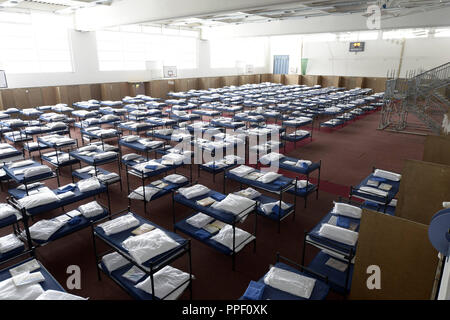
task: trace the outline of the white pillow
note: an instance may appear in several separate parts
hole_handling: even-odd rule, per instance
[[[162,178],[165,180],[172,183],[177,184],[183,183],[187,181],[189,179],[181,175],[177,174],[172,174]]]

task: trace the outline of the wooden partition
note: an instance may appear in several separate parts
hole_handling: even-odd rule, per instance
[[[396,210],[396,216],[404,218],[413,221],[428,225],[432,217],[437,211],[442,210],[442,201],[449,201],[450,189],[450,166],[428,162],[413,160],[407,160],[403,169],[398,198],[398,202]]]
[[[223,76],[225,77],[221,77],[220,82],[222,87],[227,86],[238,86],[239,84],[239,76]]]
[[[260,83],[260,76],[259,74],[256,74],[252,75],[241,75],[238,77],[239,81],[239,85],[249,84],[253,84]]]
[[[339,87],[340,83],[340,76],[321,76],[321,83],[322,87]]]
[[[283,78],[283,84],[288,85],[299,84],[300,82],[300,75],[292,74],[285,74]]]
[[[175,90],[175,80],[154,80],[148,83],[148,89],[150,90],[147,90],[147,85],[146,88],[146,94],[147,94],[153,97],[162,98],[167,98],[167,93]]]
[[[283,81],[283,75],[281,74],[273,74],[272,77],[272,81],[270,82],[277,83],[282,83]]]
[[[174,91],[177,92],[183,91],[194,90],[198,89],[198,78],[187,78],[185,79],[178,79],[174,80]]]
[[[450,166],[450,136],[445,136],[427,135],[425,141],[424,148],[423,161],[441,164]]]
[[[366,77],[364,79],[362,87],[365,88],[372,88],[374,92],[383,92],[385,91],[386,83],[386,78],[372,78]]]
[[[363,210],[360,228],[350,295],[349,299],[372,300],[405,300],[418,299],[427,300],[431,297],[436,269],[438,261],[437,252],[432,246],[428,239],[428,229],[426,225],[404,219],[367,210]],[[368,266],[378,266],[380,270],[381,289],[369,289],[367,285],[368,278],[373,272],[367,274]]]
[[[348,89],[358,88],[362,88],[364,79],[363,77],[340,77],[340,82],[339,86],[342,87],[344,87]]]
[[[320,76],[316,75],[302,75],[302,84],[309,86],[313,86],[319,84],[320,84]]]

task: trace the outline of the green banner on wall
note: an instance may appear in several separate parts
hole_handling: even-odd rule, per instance
[[[308,58],[302,58],[301,61],[301,71],[302,75],[305,75],[306,73],[307,66],[308,62]]]

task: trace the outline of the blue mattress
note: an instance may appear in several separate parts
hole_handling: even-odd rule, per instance
[[[221,114],[221,112],[220,111],[202,110],[193,110],[192,113],[204,116],[211,116],[209,117],[220,116]]]
[[[21,134],[7,135],[5,133],[4,138],[7,140],[14,143],[18,142],[31,141],[33,140],[33,137],[25,134]]]
[[[287,292],[279,290],[275,288],[265,285],[263,293],[261,300],[305,300],[307,299],[297,296],[293,295]],[[318,279],[316,279],[315,285],[310,297],[309,300],[324,300],[328,294],[330,286],[323,281]],[[293,267],[281,262],[277,262],[274,266],[275,267],[298,274],[305,276],[309,276],[306,272],[302,272],[299,270]],[[264,284],[265,275],[258,280],[258,283]],[[242,296],[239,300],[248,300]]]
[[[212,166],[207,166],[204,164],[200,165],[200,169],[210,173],[215,174],[222,172],[223,172],[226,170],[228,170],[238,165],[238,164],[235,160],[235,162],[222,167]]]
[[[67,198],[51,203],[36,207],[35,208],[27,209],[28,214],[32,216],[45,212],[51,211],[58,208],[86,199],[107,191],[107,187],[101,183],[101,187],[98,189],[83,193],[82,194],[77,187],[72,192],[75,194],[71,197]],[[25,191],[16,189],[9,189],[8,193],[15,198],[18,199],[25,197]],[[53,190],[53,192],[57,195],[57,189]]]
[[[234,214],[225,212],[209,207],[202,206],[196,203],[197,200],[203,199],[207,197],[210,197],[218,201],[225,199],[226,195],[213,190],[210,190],[207,194],[197,197],[189,199],[186,198],[177,192],[174,196],[175,202],[182,204],[186,206],[195,210],[196,211],[204,213],[216,219],[224,222],[230,224],[239,220]]]
[[[118,127],[118,128],[123,129],[129,131],[138,133],[144,131],[149,130],[157,126],[158,125],[147,124],[144,126],[139,127],[135,127],[127,126],[123,124],[119,124]]]
[[[48,271],[42,264],[40,261],[36,260],[40,266],[40,268],[35,271],[40,271],[43,276],[44,276],[45,280],[39,283],[44,291],[51,290],[65,292],[64,288],[59,284],[56,280]],[[18,263],[14,265],[8,267],[0,271],[0,281],[2,281],[11,278],[11,274],[10,274],[9,270],[14,268],[35,258],[31,257]]]
[[[159,175],[166,172],[173,170],[182,166],[184,164],[183,163],[169,166],[167,165],[163,168],[156,170],[151,171],[146,173],[142,173],[132,168],[130,168],[139,162],[134,161],[136,160],[126,161],[122,160],[122,164],[123,162],[128,168],[129,166],[128,170],[130,174],[133,174],[141,178],[147,178]],[[162,159],[158,159],[151,159],[159,163],[161,163]],[[142,156],[141,160],[142,159],[147,162]]]
[[[196,114],[189,114],[185,116],[178,116],[172,113],[169,114],[169,115],[171,119],[177,120],[180,121],[190,121],[197,120],[201,119],[201,116]]]
[[[116,138],[120,135],[119,132],[116,132],[116,134],[99,135],[97,135],[90,131],[87,131],[83,129],[80,130],[82,135],[85,135],[91,138],[96,139],[102,140],[107,139]]]
[[[299,159],[294,158],[285,156],[279,160],[279,168],[290,171],[295,172],[306,175],[307,174],[316,170],[320,168],[320,162],[316,162],[311,164],[311,165],[306,168],[296,166],[292,166],[285,163],[285,161],[290,161],[297,162]]]
[[[151,201],[156,200],[168,194],[177,189],[185,186],[189,184],[189,181],[186,181],[178,184],[172,183],[168,181],[163,178],[162,180],[166,183],[169,184],[163,188],[157,193],[152,196],[150,200]],[[156,188],[158,188],[150,184],[146,186]]]
[[[63,237],[90,226],[93,223],[107,216],[108,216],[108,210],[104,209],[103,213],[91,218],[87,218],[82,215],[77,216],[80,218],[80,222],[75,225],[70,225],[67,223],[63,225],[60,229],[50,236],[48,240],[39,240],[33,239],[33,243],[34,242],[40,245],[54,241]]]
[[[394,216],[395,214],[396,207],[388,205],[388,206],[383,205],[369,201],[365,200],[367,201],[364,201],[362,207],[375,211],[376,211]]]
[[[177,121],[173,119],[163,118],[149,118],[151,119],[146,119],[146,122],[148,122],[151,124],[159,126],[171,126],[177,124]]]
[[[288,193],[304,197],[309,194],[317,190],[317,185],[310,183],[307,187],[303,188],[298,188],[296,189],[294,188],[287,191]]]
[[[226,255],[233,255],[233,250],[209,238],[218,233],[211,234],[206,238],[199,236],[197,232],[204,229],[196,228],[185,221],[197,213],[192,215],[178,222],[174,225],[175,230],[179,230],[193,238],[205,244]]]
[[[286,216],[293,212],[294,206],[294,205],[286,203],[290,206],[286,209],[280,211],[282,212],[272,212],[268,215],[262,211],[258,205],[257,209],[257,213],[262,216],[266,217],[272,220],[278,221],[283,219]],[[268,203],[275,202],[279,202],[279,199],[277,199],[263,195],[262,195],[254,199],[254,200],[258,201],[258,204],[265,204]]]
[[[138,215],[133,213],[133,216],[139,221],[140,225],[145,223],[152,225],[157,228],[163,231],[171,238],[180,245],[164,253],[158,255],[143,263],[142,265],[147,268],[151,266],[154,268],[158,267],[165,260],[184,250],[182,246],[189,241],[175,233],[167,230],[146,219],[143,218]],[[134,235],[130,232],[135,229],[135,227],[112,235],[107,236],[104,232],[103,229],[98,226],[94,228],[94,229],[97,236],[107,243],[111,245],[117,249],[125,253],[129,252],[122,246],[122,242],[128,238]]]
[[[352,195],[359,198],[380,204],[385,205],[383,204],[390,203],[394,199],[399,190],[400,184],[400,180],[398,182],[376,177],[372,174],[371,174],[362,181],[362,182],[352,189]],[[383,197],[369,194],[358,191],[359,187],[366,186],[369,179],[380,181],[380,185],[382,183],[388,184],[392,186],[391,190],[388,193],[387,197]]]
[[[58,158],[58,162],[54,162],[52,161],[53,155],[52,157],[48,157],[44,155],[41,155],[41,159],[46,162],[57,167],[69,166],[72,165],[80,163],[80,160],[75,158],[69,158],[69,160],[62,162],[60,162],[59,158]],[[61,156],[62,155],[58,155],[58,157]]]
[[[13,224],[17,222],[18,221],[16,215],[13,215],[0,219],[0,228],[2,228]]]
[[[310,240],[320,245],[336,250],[340,253],[345,255],[350,253],[350,250],[353,250],[353,255],[356,249],[357,243],[353,246],[352,246],[339,242],[323,237],[319,235],[319,231],[323,223],[328,223],[329,219],[334,215],[330,212],[322,218],[322,219],[308,234]],[[351,223],[356,223],[359,225],[355,231],[358,232],[359,228],[360,220],[358,219],[348,218]]]
[[[301,135],[294,136],[290,135],[284,135],[280,138],[286,141],[292,142],[296,142],[304,140],[311,137],[311,136],[310,132],[309,134],[301,136]]]
[[[212,119],[210,123],[215,126],[228,128],[233,129],[237,129],[243,127],[245,127],[245,123],[236,121],[230,122],[219,121]],[[235,122],[237,123],[232,123]]]
[[[137,141],[129,142],[127,142],[122,139],[120,139],[119,142],[119,144],[129,148],[135,150],[142,152],[149,152],[160,148],[164,145],[163,144],[151,147],[148,147]]]
[[[234,180],[243,184],[261,189],[272,192],[278,192],[285,188],[289,185],[294,186],[293,183],[294,179],[289,178],[282,176],[278,178],[270,183],[263,183],[255,180],[247,179],[244,177],[240,177],[228,171],[225,173],[225,177],[228,179]],[[255,170],[256,172],[260,172],[259,170]]]
[[[78,151],[73,151],[69,152],[69,155],[78,160],[85,163],[93,166],[95,165],[97,166],[113,162],[117,160],[118,158],[118,154],[117,154],[113,157],[108,158],[99,160],[95,160],[93,156],[80,155]]]
[[[50,172],[48,173],[35,176],[25,179],[24,175],[23,174],[19,174],[15,175],[14,172],[16,170],[20,170],[28,168],[37,167],[42,165],[38,162],[34,162],[33,164],[26,166],[25,166],[18,168],[13,168],[11,169],[6,166],[2,167],[8,176],[16,182],[19,183],[24,183],[26,180],[26,183],[30,183],[41,180],[50,178],[55,177],[55,176],[54,172]]]
[[[5,159],[8,159],[13,157],[22,156],[23,154],[22,152],[17,150],[16,148],[15,151],[7,154],[4,154],[0,155],[0,162]]]
[[[80,173],[75,170],[76,171],[72,171],[72,176],[80,180],[91,178],[94,175],[92,175],[87,172]],[[111,173],[111,172],[102,168],[96,168],[97,172],[98,170],[98,175],[102,174],[106,175]],[[102,182],[107,185],[112,184],[110,183],[106,182]],[[112,182],[118,182],[119,180]]]
[[[25,245],[23,245],[19,247],[5,253],[0,253],[0,262],[2,262],[17,256],[24,252],[25,250]]]
[[[313,271],[328,277],[329,285],[334,291],[341,293],[345,293],[350,291],[354,266],[351,264],[347,267],[350,269],[343,272],[330,267],[325,264],[328,260],[330,258],[343,262],[347,264],[347,262],[341,260],[331,256],[321,251],[320,251],[309,264],[307,267]],[[345,290],[346,286],[345,285],[347,275],[347,271],[349,274],[347,286],[347,290]],[[305,269],[305,275],[310,274]]]
[[[63,148],[71,146],[76,146],[77,144],[77,143],[76,139],[72,139],[74,140],[67,143],[63,144],[56,145],[58,144],[52,143],[51,143],[42,139],[43,138],[39,137],[37,138],[37,142],[41,143],[49,147],[54,148]]]

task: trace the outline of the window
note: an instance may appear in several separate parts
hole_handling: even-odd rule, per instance
[[[237,66],[237,64],[250,64],[256,67],[264,67],[266,64],[267,38],[263,37],[257,37],[253,38],[244,38],[216,39],[210,41],[210,50],[211,68],[233,68]]]
[[[72,72],[72,63],[69,43],[68,22],[64,17],[56,17],[46,14],[34,14],[0,13],[0,63],[7,73],[68,72]]]
[[[337,37],[336,34],[328,33],[323,33],[319,34],[314,34],[306,35],[302,36],[304,42],[327,42],[336,41]]]
[[[183,37],[152,34],[140,32],[97,31],[97,46],[99,65],[100,71],[127,70],[146,70],[146,61],[158,61],[165,65],[174,65],[181,69],[197,68],[197,39],[192,37]]]
[[[387,31],[383,32],[383,39],[403,39],[420,38],[424,38],[428,37],[429,30],[427,29],[398,29],[400,30],[395,30]]]
[[[439,38],[442,37],[450,37],[450,28],[438,28],[440,29],[435,29],[434,36],[435,37]]]

